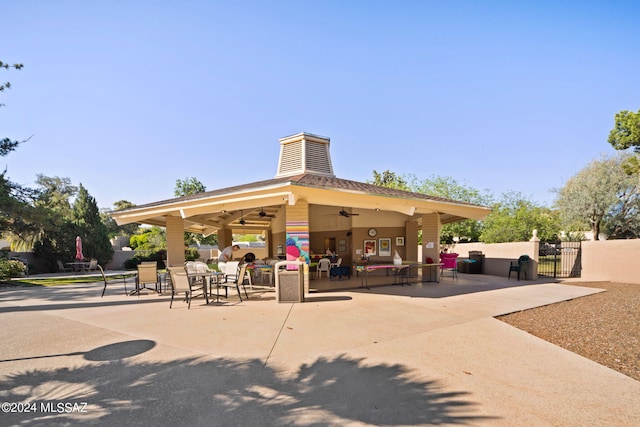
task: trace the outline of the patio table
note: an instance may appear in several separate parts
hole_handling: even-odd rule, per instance
[[[397,284],[404,285],[404,279],[409,276],[402,274],[403,270],[407,269],[411,266],[407,264],[398,266],[390,264],[380,264],[378,265],[373,264],[369,265],[356,265],[356,271],[365,273],[361,277],[361,284],[360,288],[370,289],[368,285],[368,276],[371,271],[380,270],[393,271],[394,275],[394,285]]]
[[[209,304],[209,296],[213,296],[212,289],[215,282],[216,288],[216,302],[219,302],[219,288],[220,278],[224,277],[224,273],[217,271],[209,271],[207,272],[188,272],[187,275],[190,281],[192,279],[202,278],[203,282],[203,289],[205,297],[206,303]],[[207,282],[208,284],[208,290],[207,287]]]
[[[87,270],[90,264],[90,262],[79,261],[76,261],[72,262],[68,262],[64,264],[67,265],[71,267],[76,272],[83,271]]]
[[[415,263],[409,265],[410,269],[415,268],[423,268],[422,282],[439,282],[438,268],[444,264],[441,263]],[[429,280],[425,280],[425,267],[428,271]]]

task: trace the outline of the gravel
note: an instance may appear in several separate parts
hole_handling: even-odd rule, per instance
[[[564,284],[605,289],[605,292],[498,317],[501,320],[515,327],[635,379],[640,381],[640,285],[604,282],[566,283]]]

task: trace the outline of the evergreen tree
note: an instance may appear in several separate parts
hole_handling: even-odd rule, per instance
[[[113,257],[113,249],[110,242],[107,229],[101,219],[99,209],[95,200],[88,192],[84,186],[80,183],[77,197],[73,206],[73,221],[77,226],[79,235],[82,239],[83,251],[84,258],[96,258],[101,265],[107,264]]]

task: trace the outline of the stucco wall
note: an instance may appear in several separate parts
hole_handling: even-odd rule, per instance
[[[587,281],[609,281],[614,282],[640,284],[640,276],[636,264],[640,258],[640,239],[626,240],[588,241],[582,242],[582,267],[581,278]]]
[[[509,268],[511,261],[517,260],[520,255],[528,255],[532,260],[527,271],[527,278],[533,279],[537,279],[537,265],[539,242],[512,242],[510,243],[497,243],[493,244],[479,243],[460,243],[454,246],[453,252],[458,253],[460,258],[469,258],[469,251],[480,251],[484,254],[485,258],[483,266],[483,273],[488,275],[507,276],[509,272]]]

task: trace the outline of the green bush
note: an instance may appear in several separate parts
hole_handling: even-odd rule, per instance
[[[154,252],[146,255],[138,254],[129,259],[124,262],[124,268],[128,270],[131,269],[136,269],[138,265],[142,262],[148,262],[155,261],[159,269],[165,268],[165,265],[163,259],[166,255],[166,251],[162,250],[163,251]]]
[[[194,261],[199,259],[200,258],[200,254],[197,249],[198,248],[190,247],[185,250],[185,260],[188,261]]]
[[[147,254],[137,254],[132,257],[124,262],[124,268],[128,270],[136,269],[138,265],[142,262],[156,261],[160,270],[166,268],[164,261],[167,255],[165,250],[159,250],[159,251]],[[185,251],[185,261],[193,261],[199,259],[200,255],[197,248],[187,248]]]
[[[5,280],[14,277],[19,277],[23,276],[26,270],[25,264],[17,260],[0,260],[0,280]]]

